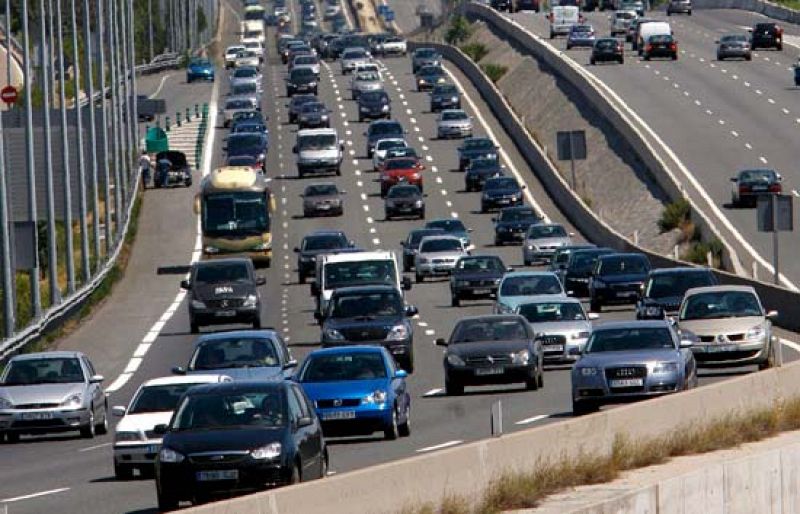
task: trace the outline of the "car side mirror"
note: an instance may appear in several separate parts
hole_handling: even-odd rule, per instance
[[[738,182],[738,181],[737,177],[732,177],[731,176],[730,181],[736,183],[734,182]]]
[[[171,369],[171,370],[173,374],[178,375],[185,375],[186,373],[186,369],[180,366],[176,366]]]
[[[126,414],[127,410],[126,407],[122,406],[113,406],[112,409],[112,415],[118,417],[122,417]]]
[[[319,322],[323,321],[324,317],[320,312],[314,312],[314,319],[318,322]]]
[[[298,148],[296,145],[292,147],[292,152],[296,154],[298,153]]]
[[[680,345],[679,343],[680,348],[689,348],[693,346],[694,342],[692,339],[682,337],[680,340]]]
[[[413,306],[414,305],[410,305],[405,307],[405,315],[408,317],[412,317],[418,314],[419,311],[418,311],[417,307]]]
[[[104,377],[103,375],[95,374],[89,378],[89,382],[92,383],[100,383],[104,381]]]
[[[402,282],[402,289],[407,291],[412,289],[412,283],[409,277],[403,277]]]
[[[163,435],[167,434],[168,430],[168,425],[166,424],[159,424],[155,426],[153,430],[155,434],[159,435]]]
[[[266,284],[266,278],[262,276],[257,276],[255,282],[257,286],[262,286]]]
[[[434,342],[436,346],[441,346],[445,347],[449,345],[448,344],[447,341],[443,338],[437,338]]]
[[[403,379],[408,377],[408,373],[404,370],[402,369],[398,369],[395,374],[393,378],[399,379]]]
[[[588,320],[592,320],[590,321],[596,320],[600,318],[600,316],[599,314],[594,312],[591,312],[587,314]]]
[[[293,251],[296,253],[300,253],[300,248],[298,247],[294,247]]]
[[[770,310],[772,311],[768,311],[765,316],[768,319],[773,320],[777,318],[779,314],[777,310]]]
[[[309,426],[313,424],[313,419],[308,416],[304,416],[306,417],[302,417],[298,418],[296,427],[301,428]]]
[[[296,368],[298,365],[298,364],[297,360],[291,359],[293,360],[290,360],[284,364],[283,368],[286,369]]]
[[[472,233],[473,231],[473,229],[472,228],[468,228],[467,231],[468,233]]]
[[[352,247],[351,248],[355,247],[355,241],[353,240],[349,240],[348,243],[348,247]]]

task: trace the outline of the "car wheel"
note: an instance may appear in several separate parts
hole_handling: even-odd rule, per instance
[[[426,215],[424,207],[420,212],[419,217],[421,219],[425,219]]]
[[[404,417],[404,422],[398,426],[398,432],[401,437],[406,437],[410,436],[411,432],[411,408],[410,403],[407,403],[405,408]]]
[[[412,267],[412,265],[408,263],[408,262],[404,260],[403,265],[403,270],[405,273],[409,273],[411,271]]]
[[[494,241],[494,245],[497,246],[502,246],[503,244],[503,243],[499,238],[495,237]]]
[[[464,388],[463,384],[458,383],[446,378],[445,383],[445,391],[448,396],[461,396],[464,392]]]
[[[253,329],[258,330],[259,330],[262,328],[262,324],[260,316],[258,317],[256,317],[252,323],[252,325]]]
[[[390,423],[384,429],[384,440],[393,440],[397,439],[398,435],[398,430],[397,409],[395,405],[392,410],[391,419]]]
[[[598,407],[594,402],[590,400],[586,400],[580,401],[573,400],[572,407],[573,415],[579,416],[591,413],[597,411]]]
[[[298,273],[298,283],[301,284],[305,284],[306,282],[306,278],[304,274],[302,273]]]
[[[594,66],[596,63],[595,59],[591,58],[593,59],[590,59],[590,65]]]
[[[774,367],[776,362],[775,355],[775,349],[774,345],[770,345],[770,348],[768,353],[767,358],[764,362],[758,364],[758,370],[765,370]]]
[[[124,465],[114,462],[114,472],[116,479],[121,480],[130,480],[133,476],[133,467]]]
[[[96,430],[94,414],[93,407],[90,407],[89,419],[88,423],[80,428],[80,433],[81,437],[85,438],[90,439],[95,437]]]
[[[602,311],[602,307],[601,302],[597,301],[599,300],[592,299],[590,301],[590,311],[592,312],[599,313]]]
[[[752,55],[746,55],[745,58],[746,61],[752,61]]]
[[[622,57],[621,56],[618,60],[619,64],[624,64],[624,58]]]
[[[105,435],[108,431],[108,420],[107,405],[103,410],[103,417],[102,422],[95,425],[95,433],[98,435]]]
[[[192,321],[190,321],[190,333],[195,334],[199,333],[199,325]]]
[[[179,502],[178,499],[161,491],[160,488],[157,488],[157,499],[158,509],[161,511],[168,511],[177,510]]]
[[[416,283],[421,283],[424,281],[424,277],[418,271],[415,275],[415,279]]]
[[[320,478],[324,478],[327,477],[329,468],[329,460],[326,451],[320,455]]]
[[[538,372],[537,381],[539,389],[544,387],[544,376],[542,363],[540,361],[540,365],[538,367]]]
[[[302,478],[299,464],[295,463],[292,468],[292,472],[289,479],[289,484],[297,484],[301,482]]]
[[[451,294],[451,306],[454,307],[460,307],[460,298],[459,296],[455,294]]]
[[[527,259],[524,259],[524,266],[528,267],[531,266],[532,266],[532,261]]]
[[[336,176],[341,176],[341,171],[340,167],[337,167],[335,173]]]
[[[526,388],[526,389],[530,391],[534,391],[538,390],[539,386],[539,380],[538,373],[535,373],[533,377],[528,377],[525,382]]]

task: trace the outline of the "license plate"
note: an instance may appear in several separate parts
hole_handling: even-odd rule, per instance
[[[546,352],[563,352],[564,350],[564,345],[544,345],[542,349]]]
[[[497,201],[499,202],[497,203],[502,204],[508,204],[510,200],[508,199],[501,199]]]
[[[492,291],[489,289],[475,289],[471,292],[473,292],[473,294],[480,295],[488,294]]]
[[[218,317],[235,317],[236,315],[236,311],[230,310],[227,310],[223,311],[219,311],[214,314]]]
[[[409,212],[413,209],[410,207],[402,207],[398,209],[400,210],[398,211],[403,212]]]
[[[617,291],[617,296],[621,298],[628,298],[637,296],[637,292],[635,291],[619,291],[618,293]]]
[[[349,410],[338,410],[340,411],[323,412],[322,419],[326,421],[333,420],[340,420],[355,419],[355,411]]]
[[[320,205],[319,204],[318,209],[323,210],[328,210],[332,207],[330,205],[324,204],[325,205]]]
[[[475,373],[477,376],[496,375],[500,375],[504,373],[504,368],[500,367],[492,367],[488,368],[481,368],[475,369]]]
[[[237,480],[239,477],[239,472],[235,468],[230,470],[223,470],[201,471],[197,472],[196,476],[198,481],[207,481],[230,480]]]
[[[610,387],[616,388],[623,387],[632,387],[643,386],[643,378],[635,378],[633,379],[626,379],[610,380]]]
[[[765,186],[753,186],[752,189],[754,191],[767,191],[767,187]]]
[[[22,420],[49,420],[53,418],[53,414],[49,412],[31,412],[27,413],[22,413]]]
[[[707,346],[706,349],[707,353],[711,353],[728,352],[737,350],[735,345],[714,345],[712,346]]]

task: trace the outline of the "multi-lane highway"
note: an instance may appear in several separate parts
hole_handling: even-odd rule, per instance
[[[282,331],[295,357],[299,359],[318,346],[319,330],[312,317],[313,302],[307,285],[297,284],[293,248],[311,229],[342,228],[360,247],[400,250],[399,242],[418,221],[385,221],[376,176],[365,154],[364,123],[360,123],[348,89],[349,78],[340,75],[338,63],[323,64],[319,98],[334,112],[334,124],[347,148],[341,176],[332,179],[347,192],[343,217],[303,219],[300,192],[312,179],[298,180],[292,151],[297,126],[288,124],[284,80],[285,69],[273,53],[265,69],[263,110],[269,117],[270,141],[268,172],[278,203],[273,232],[274,266],[261,271],[268,281],[262,292],[264,324]],[[178,291],[178,275],[155,275],[159,266],[187,264],[197,253],[197,222],[191,210],[193,189],[147,190],[133,253],[126,275],[106,305],[59,346],[86,351],[112,387],[108,405],[124,405],[142,380],[170,374],[170,367],[187,363],[192,343],[184,295]],[[502,400],[506,432],[568,417],[570,409],[569,371],[565,368],[547,370],[544,389],[531,393],[518,386],[470,389],[461,398],[443,395],[442,351],[431,343],[437,337],[447,337],[455,322],[463,316],[491,312],[491,301],[468,302],[461,308],[451,308],[446,280],[415,284],[406,298],[421,310],[414,322],[416,371],[409,380],[413,401],[413,431],[411,437],[388,442],[377,437],[329,441],[331,471],[342,472],[490,436],[490,406]],[[56,508],[66,512],[147,512],[155,509],[155,488],[151,479],[119,481],[113,477],[110,434],[88,441],[69,434],[22,439],[19,444],[2,446],[3,465],[0,469],[0,504],[9,500],[9,513],[40,512]],[[415,92],[409,61],[401,57],[382,60],[386,89],[392,100],[393,116],[407,128],[409,141],[424,158],[427,219],[458,216],[472,229],[476,253],[499,254],[507,264],[521,265],[522,258],[519,246],[494,247],[491,215],[479,214],[479,194],[463,192],[463,175],[457,172],[456,141],[436,141],[434,115],[428,112],[428,94]],[[530,197],[551,220],[566,223],[467,79],[451,68],[452,77],[465,91],[464,108],[475,117],[476,134],[492,136],[502,148],[501,156],[507,168],[527,184]],[[211,100],[212,111],[227,90],[227,80],[219,70],[217,83],[188,85],[180,72],[139,81],[141,93],[157,93],[175,107]],[[624,67],[631,76],[640,76],[641,98],[651,95],[658,102],[673,95],[672,82],[664,90],[653,69],[676,63],[650,63],[650,69],[632,61]],[[204,171],[222,164],[224,129],[215,128],[210,139],[210,159]],[[223,4],[223,45],[235,41],[235,3]],[[617,309],[603,313],[602,320],[632,318],[631,310]],[[738,373],[703,373],[702,384]],[[790,345],[783,347],[786,360],[798,357]],[[542,25],[533,15],[519,15],[533,25]],[[684,45],[687,54],[677,63],[683,66],[693,51]],[[602,71],[612,75],[623,70],[610,67]],[[696,125],[682,120],[684,131]],[[794,334],[779,334],[790,341]],[[692,108],[683,115],[691,120]]]
[[[761,50],[753,52],[753,61],[735,60],[716,62],[716,40],[725,33],[747,34],[747,29],[767,19],[759,14],[736,10],[695,10],[692,16],[678,15],[667,17],[663,10],[647,16],[671,22],[679,48],[678,61],[658,60],[644,62],[626,45],[625,65],[589,65],[589,49],[565,50],[564,38],[552,42],[565,56],[586,67],[624,100],[674,152],[707,192],[720,215],[727,217],[744,240],[760,253],[765,262],[771,263],[771,235],[757,232],[755,210],[730,208],[732,184],[729,179],[741,169],[760,167],[774,168],[784,175],[784,191],[797,197],[800,190],[800,175],[796,166],[796,145],[800,122],[798,90],[794,87],[792,65],[796,62],[800,48],[800,27],[784,24],[785,42],[783,51]],[[798,238],[787,236],[782,238],[782,261],[780,269],[795,285],[800,284],[800,263],[790,257],[798,251]],[[521,12],[511,17],[536,34],[547,39],[550,25],[544,14]],[[608,12],[586,13],[586,21],[593,25],[599,37],[609,34]],[[736,241],[718,215],[711,216],[728,240]],[[760,279],[771,278],[764,266],[759,266]],[[742,251],[742,261],[751,262],[751,257]],[[712,207],[703,204],[704,211],[711,213]],[[678,176],[684,183],[690,182],[685,176]]]

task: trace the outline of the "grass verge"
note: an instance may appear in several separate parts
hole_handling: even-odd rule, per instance
[[[575,458],[535,463],[532,469],[506,473],[496,478],[475,498],[447,495],[437,505],[431,503],[402,509],[401,514],[496,514],[504,511],[537,507],[547,496],[569,488],[612,481],[625,471],[663,463],[674,457],[705,453],[737,447],[741,444],[763,440],[783,432],[800,429],[800,397],[796,397],[765,408],[733,413],[700,425],[688,425],[657,437],[632,440],[623,435],[617,437],[610,452],[606,454],[583,454]]]

